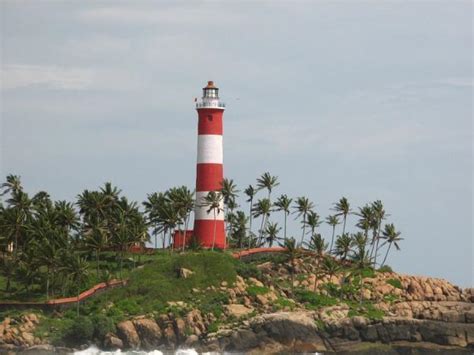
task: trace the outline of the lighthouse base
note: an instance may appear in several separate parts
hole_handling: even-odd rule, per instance
[[[223,249],[226,247],[225,228],[223,220],[196,220],[194,224],[194,235],[203,248],[212,248],[213,244],[215,248]]]

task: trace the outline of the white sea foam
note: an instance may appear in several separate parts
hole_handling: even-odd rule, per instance
[[[126,351],[122,352],[121,350],[111,351],[104,351],[99,349],[95,346],[92,346],[84,350],[74,352],[74,355],[163,355],[163,352],[158,350],[148,351],[150,352],[137,350],[131,351]],[[179,349],[174,352],[174,355],[199,355],[194,349]],[[218,353],[207,353],[210,355]],[[173,352],[169,352],[170,355]]]

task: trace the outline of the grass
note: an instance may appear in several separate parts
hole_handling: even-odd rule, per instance
[[[323,307],[332,306],[339,304],[341,302],[337,298],[320,294],[315,293],[304,289],[295,289],[295,298],[299,303],[304,303],[307,309],[318,309]]]
[[[254,297],[258,295],[263,295],[268,293],[269,291],[270,293],[270,288],[252,285],[250,286],[248,286],[246,290],[248,294],[249,295]]]
[[[392,286],[399,289],[403,289],[403,287],[400,280],[399,279],[395,279],[391,278],[393,279],[388,279],[386,282]]]
[[[89,299],[81,305],[79,319],[74,306],[62,314],[46,314],[37,330],[37,334],[50,340],[55,345],[73,345],[81,339],[72,337],[71,334],[87,334],[91,332],[88,321],[84,321],[84,316],[92,321],[94,336],[100,339],[100,329],[114,329],[117,323],[132,316],[146,314],[152,316],[157,316],[162,313],[173,313],[182,317],[191,308],[197,307],[204,313],[213,313],[217,318],[223,313],[223,306],[228,300],[228,295],[219,289],[220,284],[225,280],[230,286],[234,283],[236,276],[233,259],[227,253],[217,253],[209,251],[202,251],[183,254],[160,253],[149,258],[143,268],[132,270],[129,275],[129,283],[126,287],[113,289]],[[193,274],[186,279],[178,277],[178,270],[183,267],[192,270]],[[184,301],[184,307],[167,304],[171,301]],[[197,293],[192,290],[196,289],[203,290]],[[83,329],[78,323],[85,323]],[[98,328],[95,324],[102,324]]]

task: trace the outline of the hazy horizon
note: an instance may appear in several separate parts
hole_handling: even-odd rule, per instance
[[[354,208],[381,199],[392,221],[402,233],[401,251],[392,251],[386,262],[399,272],[445,278],[464,287],[474,286],[472,186],[472,2],[355,2],[351,1],[241,2],[149,2],[137,1],[31,2],[1,1],[1,111],[0,179],[9,174],[21,175],[26,192],[46,190],[56,199],[73,200],[83,189],[95,189],[108,180],[119,187],[127,197],[142,202],[148,193],[183,184],[194,188],[197,138],[197,114],[193,104],[208,80],[214,80],[227,107],[224,116],[224,176],[234,179],[241,191],[266,170],[279,177],[280,185],[271,195],[275,198],[284,192],[291,197],[308,196],[324,219],[335,201],[346,195]],[[300,223],[290,218],[289,233],[300,238]],[[322,225],[323,236],[330,239],[330,227]],[[273,220],[282,222],[281,213],[274,213]],[[241,197],[242,210],[249,210]]]

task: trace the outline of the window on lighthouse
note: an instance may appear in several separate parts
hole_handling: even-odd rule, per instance
[[[218,89],[209,89],[205,90],[205,97],[212,98],[216,98],[218,97],[217,90]]]

